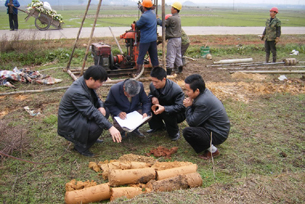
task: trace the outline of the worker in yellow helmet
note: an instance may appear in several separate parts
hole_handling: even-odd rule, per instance
[[[171,12],[172,16],[165,20],[166,34],[166,39],[168,40],[167,47],[166,66],[168,75],[172,74],[173,69],[176,73],[181,73],[183,65],[182,63],[181,48],[181,20],[179,14],[179,13],[182,8],[182,4],[179,2],[174,2],[171,8]],[[162,21],[158,17],[157,21],[158,25],[162,25]],[[175,65],[176,63],[177,69],[178,70],[174,70]]]

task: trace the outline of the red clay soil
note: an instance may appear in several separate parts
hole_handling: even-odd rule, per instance
[[[174,147],[170,149],[168,149],[162,146],[160,146],[156,148],[149,151],[151,152],[145,154],[148,156],[153,155],[156,157],[163,157],[161,156],[168,158],[170,158],[171,155],[177,152],[178,148],[179,147]]]

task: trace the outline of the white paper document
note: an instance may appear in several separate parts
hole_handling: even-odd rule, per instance
[[[134,130],[142,124],[146,122],[147,120],[151,118],[151,116],[148,116],[144,118],[143,117],[139,112],[135,111],[132,112],[127,114],[126,118],[124,120],[117,116],[115,117],[114,118],[122,128],[124,130],[128,132],[132,132]]]

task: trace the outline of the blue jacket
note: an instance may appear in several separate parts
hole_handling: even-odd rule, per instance
[[[14,4],[13,10],[13,14],[17,14],[16,15],[18,14],[18,9],[14,7],[20,7],[20,2],[19,4],[18,0],[13,0],[13,6]],[[6,0],[5,5],[7,8],[8,6],[7,10],[7,14],[9,14],[9,6],[7,5],[10,1],[11,0]]]
[[[114,116],[119,116],[120,113],[123,112],[129,113],[138,110],[142,110],[142,114],[147,113],[147,115],[151,115],[150,109],[151,105],[151,104],[146,93],[145,93],[143,84],[139,81],[141,88],[139,94],[133,97],[131,103],[129,101],[127,97],[124,93],[123,87],[124,81],[122,81],[112,86],[108,94],[107,98],[105,102],[105,106],[109,109],[110,114]]]
[[[140,43],[147,43],[152,42],[157,40],[157,22],[155,13],[151,10],[147,10],[141,15],[140,19],[136,22],[136,26],[140,31]]]

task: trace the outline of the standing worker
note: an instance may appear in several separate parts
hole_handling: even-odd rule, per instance
[[[153,4],[151,0],[143,0],[142,5],[144,13],[142,14],[140,18],[135,24],[138,29],[140,29],[141,33],[140,38],[139,53],[137,61],[137,73],[140,73],[142,69],[144,62],[144,58],[147,52],[149,53],[150,59],[153,67],[155,67],[159,65],[157,49],[157,24],[156,15],[151,9],[153,8]]]
[[[182,63],[184,67],[185,64],[185,58],[183,57],[190,44],[190,40],[186,33],[185,32],[182,28],[181,26],[181,51]],[[168,14],[165,16],[165,20],[167,20],[170,16],[171,18],[172,14]],[[178,70],[179,73],[181,73],[183,67],[181,67],[179,67]],[[177,67],[176,64],[175,67]]]
[[[7,8],[7,13],[9,16],[10,31],[15,31],[13,30],[17,31],[18,29],[18,11],[17,7],[20,7],[20,2],[19,4],[18,0],[6,0],[5,5],[5,6],[9,8]]]
[[[185,60],[184,55],[190,44],[190,40],[189,38],[183,29],[181,27],[181,54],[183,66],[185,65]],[[182,70],[181,71],[182,73]]]
[[[276,19],[276,15],[278,12],[278,8],[274,7],[270,9],[270,16],[271,18],[266,20],[266,26],[263,33],[261,40],[264,40],[265,38],[265,45],[266,59],[266,63],[270,62],[269,61],[270,51],[272,52],[273,58],[273,62],[276,62],[276,45],[279,41],[279,39],[281,35],[281,22],[277,17]]]
[[[167,71],[167,75],[171,75],[175,65],[177,66],[178,70],[175,70],[178,74],[180,69],[181,71],[183,66],[182,62],[181,49],[181,20],[179,14],[179,13],[182,8],[182,4],[179,2],[174,2],[171,8],[171,12],[172,16],[165,20],[166,33],[166,39],[168,39],[167,47],[166,66]],[[162,25],[162,21],[158,17],[157,21],[158,25]]]

